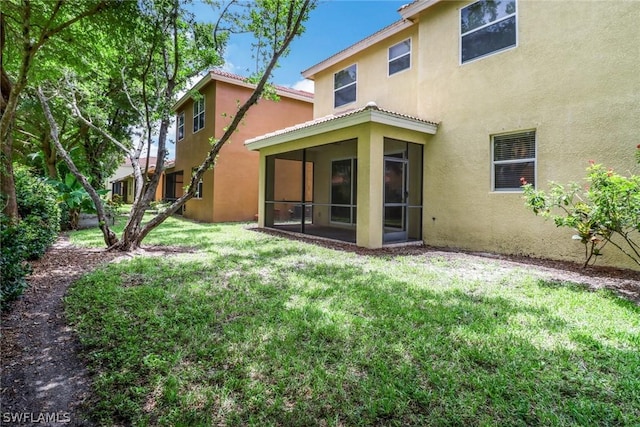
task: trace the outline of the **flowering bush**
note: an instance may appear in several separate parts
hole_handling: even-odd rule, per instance
[[[587,185],[583,187],[576,183],[565,185],[551,182],[549,192],[536,190],[522,179],[525,203],[535,214],[554,221],[557,227],[570,227],[577,232],[572,238],[579,241],[585,246],[585,267],[596,260],[606,245],[610,244],[618,249],[640,266],[640,245],[638,241],[638,232],[640,232],[640,176],[633,175],[626,177],[591,161],[587,171]],[[640,144],[636,153],[636,158],[640,164]]]

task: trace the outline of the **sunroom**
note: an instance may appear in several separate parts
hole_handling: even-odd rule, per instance
[[[247,148],[260,153],[258,226],[354,243],[359,247],[376,248],[389,244],[422,240],[423,176],[424,146],[437,129],[436,123],[385,110],[370,102],[363,108],[321,118],[245,141]]]

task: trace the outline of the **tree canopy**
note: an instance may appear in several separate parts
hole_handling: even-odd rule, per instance
[[[108,247],[126,250],[138,247],[146,235],[193,196],[202,173],[213,166],[218,152],[228,140],[251,106],[268,93],[271,73],[281,57],[287,54],[291,41],[304,30],[303,24],[314,5],[314,0],[262,0],[247,2],[232,0],[227,3],[209,2],[216,23],[203,23],[194,17],[188,0],[142,0],[137,2],[89,0],[8,0],[2,11],[2,66],[3,98],[0,128],[3,145],[2,174],[4,191],[12,188],[12,159],[34,165],[46,176],[62,179],[69,171],[89,194],[97,210],[101,229]],[[197,75],[223,64],[224,49],[230,37],[238,32],[251,32],[255,38],[254,51],[246,53],[256,58],[256,72],[248,80],[256,85],[253,95],[235,111],[226,112],[232,119],[226,133],[216,141],[193,175],[185,193],[164,212],[143,225],[142,219],[152,200],[167,157],[168,130],[173,118],[172,106]],[[109,228],[107,217],[99,192],[106,176],[126,157],[132,163],[136,184],[134,201],[123,236],[119,239]],[[143,153],[149,153],[153,139],[158,148],[156,165],[140,164]],[[4,195],[5,212],[12,216],[11,195],[9,190]],[[157,173],[148,176],[145,172],[152,165]]]

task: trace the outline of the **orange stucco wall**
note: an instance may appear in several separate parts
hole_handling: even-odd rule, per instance
[[[187,218],[210,222],[241,221],[254,220],[258,210],[258,184],[259,154],[246,149],[244,145],[245,140],[312,119],[312,103],[281,96],[279,101],[261,100],[251,108],[229,142],[221,149],[214,169],[205,173],[203,179],[203,198],[188,201],[184,214]],[[185,138],[176,142],[176,171],[184,170],[185,187],[189,182],[191,170],[201,163],[210,147],[209,137],[220,138],[236,111],[239,103],[243,103],[252,94],[252,89],[213,79],[199,91],[205,96],[205,124],[203,129],[193,134],[193,102],[190,100],[184,103],[177,112],[185,111]]]

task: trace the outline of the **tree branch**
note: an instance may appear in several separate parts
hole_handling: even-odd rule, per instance
[[[47,98],[43,94],[42,88],[38,85],[37,94],[43,109],[43,111],[49,125],[51,137],[59,153],[65,162],[71,172],[82,185],[87,192],[94,203],[97,212],[100,228],[103,233],[104,241],[107,246],[111,246],[118,242],[116,235],[110,229],[108,225],[108,218],[106,214],[102,200],[97,192],[90,184],[87,179],[78,169],[71,158],[69,154],[62,145],[59,139],[58,127],[49,106]]]

